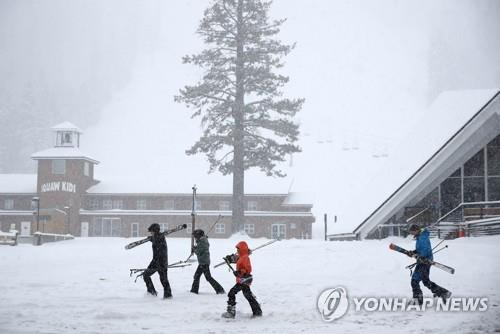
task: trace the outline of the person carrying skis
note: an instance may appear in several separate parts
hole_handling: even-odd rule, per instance
[[[253,317],[257,317],[262,316],[262,311],[258,302],[250,289],[250,285],[252,282],[253,278],[251,274],[252,269],[249,256],[250,252],[247,244],[245,241],[241,241],[236,245],[237,251],[237,255],[229,255],[224,258],[227,263],[236,263],[236,271],[232,271],[236,277],[236,283],[228,294],[227,311],[221,315],[225,318],[234,318],[236,313],[236,295],[239,291],[243,291],[243,294],[249,303],[253,313]]]
[[[211,284],[217,294],[224,294],[225,292],[223,288],[211,275],[209,267],[210,263],[210,255],[209,248],[210,246],[206,235],[203,230],[197,229],[192,232],[194,239],[195,237],[196,245],[193,247],[193,251],[196,255],[198,260],[198,266],[195,272],[191,290],[190,292],[193,293],[198,294],[199,288],[200,279],[202,274],[204,275],[206,280]]]
[[[429,289],[433,292],[433,296],[441,298],[445,300],[451,296],[451,292],[444,288],[436,284],[429,279],[430,268],[431,264],[424,263],[417,258],[417,263],[414,271],[411,277],[411,285],[413,293],[413,303],[418,303],[418,305],[422,305],[423,301],[423,295],[420,286],[420,281]],[[409,232],[416,240],[416,249],[413,251],[409,251],[408,256],[412,257],[412,256],[416,255],[420,258],[433,260],[433,254],[431,244],[429,238],[429,231],[425,228],[420,228],[418,225],[414,224],[409,227]]]
[[[153,258],[148,267],[143,273],[143,277],[149,294],[156,296],[157,292],[151,279],[151,277],[156,271],[159,274],[161,283],[164,289],[164,299],[170,298],[172,297],[170,285],[168,279],[167,270],[168,272],[168,251],[165,236],[160,233],[160,224],[155,223],[148,227],[148,230],[151,234],[151,238],[153,254]]]

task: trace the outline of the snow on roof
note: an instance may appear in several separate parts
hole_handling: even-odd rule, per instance
[[[360,224],[384,201],[422,166],[485,105],[498,93],[498,88],[489,90],[475,90],[449,91],[441,93],[424,114],[420,121],[401,143],[387,163],[376,173],[370,183],[363,185],[357,185],[363,204],[358,210],[353,210],[352,214],[353,218],[350,222],[349,228],[344,229],[351,231]]]
[[[55,147],[49,149],[43,150],[35,153],[31,155],[31,158],[35,160],[40,159],[50,158],[55,159],[82,159],[87,160],[96,164],[100,163],[96,160],[91,158],[82,152],[79,148],[73,147]]]
[[[185,194],[190,194],[193,185],[196,184],[198,189],[198,194],[232,194],[232,176],[223,176],[219,174],[208,174],[205,172],[197,174],[182,173],[168,175],[143,173],[116,174],[112,175],[108,174],[104,175],[97,174],[96,177],[101,182],[87,190],[90,193],[97,194],[102,193],[116,194],[114,193],[135,194],[162,194],[166,193]],[[263,177],[259,177],[250,172],[246,172],[245,194],[288,194],[290,179],[269,178],[262,183]]]
[[[61,123],[52,127],[52,130],[57,131],[64,131],[62,130],[71,131],[75,131],[80,133],[84,133],[78,127],[71,123],[66,121],[66,122]]]
[[[329,224],[328,230],[330,234],[352,232],[358,226],[399,187],[414,173],[497,93],[499,89],[485,90],[450,91],[441,94],[428,109],[421,113],[419,119],[405,137],[399,140],[384,158],[374,158],[369,146],[361,142],[358,149],[343,150],[340,136],[334,139],[332,144],[319,144],[308,137],[302,139],[303,152],[294,157],[294,168],[288,173],[295,179],[290,191],[314,194],[313,212],[318,218],[326,212],[329,217],[338,216],[338,222]]]
[[[20,193],[35,194],[37,191],[37,174],[0,174],[0,193]]]
[[[315,201],[315,195],[307,192],[290,192],[287,197],[283,203],[283,205],[288,205],[292,206],[297,205],[312,205]]]

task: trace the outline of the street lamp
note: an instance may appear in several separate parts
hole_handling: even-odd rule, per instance
[[[36,223],[37,221],[36,228],[37,232],[39,232],[39,226],[40,208],[40,198],[38,197],[33,197],[32,200],[32,209],[35,210],[36,208],[36,212],[33,212],[34,216],[36,213]]]
[[[66,230],[66,234],[69,234],[70,222],[70,211],[71,207],[69,206],[64,206],[64,210],[66,211],[67,219]]]

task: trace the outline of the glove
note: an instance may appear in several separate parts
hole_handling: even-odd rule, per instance
[[[223,258],[228,262],[233,262],[234,258],[232,254],[230,255],[228,255]]]
[[[416,254],[416,252],[414,251],[408,251],[407,254],[409,257],[414,257]]]
[[[239,271],[233,271],[233,273],[235,277],[239,277]]]
[[[194,245],[191,249],[191,253],[195,253],[196,248]]]

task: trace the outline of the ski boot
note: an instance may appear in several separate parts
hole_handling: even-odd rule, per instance
[[[147,293],[152,296],[157,296],[157,291],[155,290],[147,290]]]
[[[439,293],[435,293],[434,292],[433,297],[441,298],[443,301],[444,302],[451,297],[452,293],[449,291],[447,290],[443,292],[438,294]]]
[[[235,317],[236,309],[235,311],[235,306],[232,306],[228,305],[227,307],[227,311],[224,313],[222,315],[223,318],[234,319]]]
[[[254,311],[252,315],[252,318],[262,317],[262,312],[259,308],[259,310]]]
[[[171,299],[172,297],[172,296],[171,292],[164,292],[163,299]]]
[[[416,296],[418,297],[413,297],[407,304],[407,306],[421,306],[423,303],[423,296]]]
[[[217,296],[218,295],[221,294],[225,294],[225,290],[221,289],[223,290],[216,291]]]

